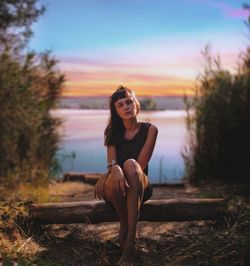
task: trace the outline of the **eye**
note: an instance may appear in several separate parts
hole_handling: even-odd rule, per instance
[[[134,102],[130,99],[126,101],[126,104],[130,104]]]
[[[115,106],[120,107],[122,107],[123,104],[121,103],[119,103]]]

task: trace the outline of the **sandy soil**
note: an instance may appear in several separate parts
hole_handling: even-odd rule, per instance
[[[216,265],[250,265],[250,221],[250,198],[246,201],[249,189],[245,189],[244,197],[239,196],[234,186],[228,188],[226,193],[223,185],[211,186],[207,184],[199,188],[188,185],[181,187],[154,187],[153,199],[170,198],[219,197],[224,197],[231,200],[230,214],[216,221],[194,221],[172,222],[138,222],[137,255],[135,265]],[[62,224],[40,226],[36,224],[23,224],[23,230],[15,221],[14,217],[22,212],[24,202],[15,207],[10,203],[2,205],[2,228],[0,228],[0,264],[13,265],[15,260],[20,265],[56,266],[67,265],[77,266],[84,265],[88,266],[97,265],[115,265],[121,255],[118,243],[118,222],[97,224]],[[72,182],[59,183],[51,181],[49,188],[49,193],[45,193],[45,201],[69,202],[94,199],[94,185]],[[29,187],[25,187],[25,192],[32,192]],[[16,190],[16,196],[18,199],[20,195]],[[1,250],[3,246],[5,251]]]
[[[45,226],[45,230],[50,243],[59,244],[59,246],[48,247],[44,250],[50,250],[47,256],[54,257],[57,261],[63,258],[65,266],[69,257],[69,253],[74,255],[81,253],[79,260],[75,260],[72,265],[113,265],[118,259],[120,255],[118,244],[118,236],[119,222],[111,222],[113,223],[93,224],[57,225],[49,225]],[[197,233],[204,230],[214,222],[210,221],[176,222],[143,222],[138,222],[138,240],[137,244],[138,250],[138,255],[136,261],[136,265],[168,265],[168,262],[173,261],[168,255],[168,251],[175,245],[178,238],[180,243],[184,242],[182,232],[187,232],[187,229]],[[65,183],[54,183],[50,184],[49,191],[50,198],[57,201],[68,202],[94,199],[94,186],[88,184],[73,182],[67,182]],[[202,197],[201,192],[191,186],[175,187],[169,187],[154,187],[154,190],[152,199],[168,198],[195,197]],[[58,257],[58,247],[62,248],[63,245],[67,253]],[[89,262],[84,264],[83,259],[85,255],[89,255]],[[96,257],[93,260],[93,253]]]
[[[61,182],[63,183],[52,182],[49,186],[49,193],[51,200],[55,199],[55,200],[63,202],[69,202],[85,200],[94,200],[94,187],[93,185],[77,182]],[[203,193],[196,188],[190,185],[184,185],[182,186],[161,186],[157,187],[157,186],[153,188],[153,194],[152,199],[159,199],[164,198],[162,199],[174,198],[189,197],[187,198],[201,197]]]
[[[88,184],[73,182],[68,182],[64,183],[54,183],[50,184],[49,190],[49,194],[52,200],[59,200],[62,202],[69,202],[85,200],[94,200],[94,186]],[[190,186],[185,186],[181,187],[179,186],[173,187],[169,186],[164,186],[160,187],[154,187],[152,199],[184,198],[191,198],[200,197],[201,193],[195,188]],[[153,239],[159,239],[160,235],[167,232],[172,230],[178,226],[181,228],[185,223],[165,223],[153,222],[138,222],[138,238],[143,237],[149,237]],[[118,235],[119,222],[113,222],[111,223],[105,223],[100,225],[88,224],[90,225],[85,225],[85,229],[89,232],[91,232],[96,235],[104,241],[109,240],[115,239]]]

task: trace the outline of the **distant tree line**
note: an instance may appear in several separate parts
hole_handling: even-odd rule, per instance
[[[195,97],[190,101],[186,100],[187,118],[187,124],[190,140],[189,145],[183,153],[188,177],[193,181],[209,180],[236,181],[250,182],[250,173],[249,169],[250,157],[250,48],[249,42],[246,51],[239,56],[239,62],[236,74],[233,74],[223,68],[219,57],[212,57],[211,50],[208,45],[203,52],[205,62],[204,73],[198,77]],[[249,31],[250,29],[250,16],[246,22]],[[250,10],[248,5],[244,8]],[[194,115],[191,110],[195,111]],[[250,37],[249,33],[248,42]]]
[[[45,6],[38,6],[37,0],[1,0],[0,3],[0,112],[0,182],[13,183],[21,181],[39,181],[48,180],[48,177],[58,165],[55,156],[59,143],[59,136],[57,130],[60,120],[52,117],[49,111],[56,106],[56,104],[63,87],[64,77],[57,67],[57,60],[54,59],[49,52],[38,54],[33,51],[28,51],[27,46],[28,41],[32,34],[31,26],[45,11]]]
[[[148,98],[140,100],[141,108],[141,110],[155,110],[157,109],[157,105],[156,101],[155,101],[151,98]]]

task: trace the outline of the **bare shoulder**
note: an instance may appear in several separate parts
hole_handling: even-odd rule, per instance
[[[158,129],[155,125],[151,124],[148,130],[148,138],[151,139],[156,139],[158,134]]]
[[[157,134],[158,133],[158,129],[155,125],[151,124],[149,128],[149,132],[152,134]]]

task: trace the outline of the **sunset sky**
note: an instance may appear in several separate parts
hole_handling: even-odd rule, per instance
[[[127,86],[135,90],[137,95],[181,95],[185,92],[191,95],[195,79],[202,70],[202,57],[200,53],[208,42],[212,44],[212,50],[214,54],[220,53],[224,68],[234,71],[236,66],[238,53],[245,49],[247,41],[246,35],[247,31],[243,22],[247,17],[247,12],[243,9],[241,0],[120,0],[40,0],[47,8],[45,15],[33,26],[34,36],[30,43],[30,48],[38,51],[52,50],[52,54],[60,60],[59,67],[66,75],[67,80],[64,92],[67,96],[80,95],[87,96],[108,95],[120,85]],[[250,2],[245,0],[245,4]]]

